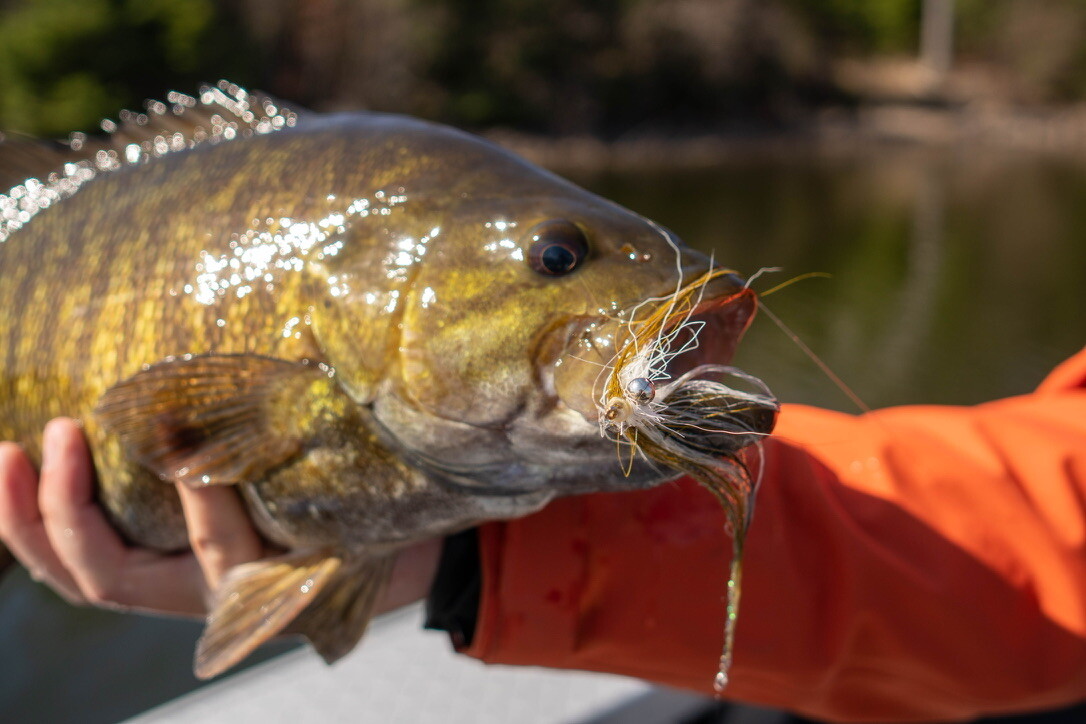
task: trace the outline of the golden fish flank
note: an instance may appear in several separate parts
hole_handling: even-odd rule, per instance
[[[377,114],[320,116],[290,111],[271,99],[223,83],[122,118],[105,140],[77,137],[68,149],[10,141],[0,146],[0,176],[14,185],[0,200],[0,309],[0,335],[5,351],[0,387],[0,437],[20,440],[36,455],[36,430],[59,413],[83,417],[99,474],[101,501],[118,530],[135,543],[170,551],[187,545],[176,493],[161,481],[238,486],[261,533],[288,553],[233,570],[220,592],[197,653],[197,674],[213,676],[283,629],[304,633],[328,661],[348,652],[364,631],[373,602],[399,546],[492,519],[527,514],[559,495],[652,486],[678,474],[637,458],[626,475],[597,423],[598,382],[628,333],[624,319],[646,298],[662,296],[709,270],[709,261],[652,223],[466,133],[409,118]],[[703,362],[726,363],[754,308],[735,275],[721,275],[705,287],[704,300],[736,298],[707,311],[700,349],[672,360],[677,372]]]

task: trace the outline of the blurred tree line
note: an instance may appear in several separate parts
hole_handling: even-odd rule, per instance
[[[645,131],[678,132],[783,123],[815,107],[856,101],[833,72],[838,60],[916,55],[922,0],[403,0],[0,0],[0,127],[43,135],[62,135],[74,129],[94,130],[99,119],[173,89],[193,92],[200,81],[226,77],[320,110],[363,108],[410,113],[470,127],[508,126],[541,133],[615,135]],[[956,58],[997,69],[1016,102],[1067,102],[1086,98],[1086,2],[1082,0],[956,0]]]

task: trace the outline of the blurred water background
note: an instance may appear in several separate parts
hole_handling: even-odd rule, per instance
[[[1054,365],[1086,344],[1086,87],[1086,5],[1076,0],[889,0],[873,3],[862,0],[453,0],[0,0],[0,129],[51,136],[94,128],[97,120],[173,89],[192,92],[199,81],[226,76],[320,110],[367,108],[415,113],[488,133],[592,189],[668,226],[690,243],[745,274],[776,266],[755,285],[764,291],[795,275],[823,272],[765,298],[766,305],[871,407],[916,403],[967,404],[1030,391]],[[18,572],[0,585],[0,720],[107,723],[127,718],[196,687],[189,668],[198,625],[70,608]],[[856,412],[855,405],[764,315],[755,320],[736,363],[763,378],[782,399]],[[955,23],[940,26],[931,15],[949,7]]]
[[[805,279],[761,300],[871,407],[914,403],[969,404],[1031,390],[1055,364],[1086,344],[1086,290],[1080,280],[1086,267],[1086,165],[1079,161],[1017,153],[960,153],[946,149],[886,148],[845,155],[801,151],[743,158],[700,170],[615,173],[580,180],[678,232],[685,240],[748,276],[762,268],[779,267],[781,271],[761,277],[754,285],[764,291],[803,273],[822,272],[829,277]],[[781,399],[857,412],[856,408],[799,347],[765,316],[755,319],[735,363],[762,376]]]

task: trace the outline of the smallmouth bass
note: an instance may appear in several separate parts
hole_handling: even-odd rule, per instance
[[[630,335],[630,316],[648,299],[665,298],[711,269],[710,261],[657,225],[468,134],[427,122],[381,114],[312,115],[283,109],[275,100],[223,83],[122,118],[105,141],[76,137],[70,149],[9,142],[0,147],[0,173],[29,175],[0,198],[0,305],[13,312],[0,318],[5,354],[0,381],[0,437],[19,440],[36,457],[42,424],[59,414],[81,417],[94,456],[101,502],[116,529],[135,544],[170,552],[188,547],[183,518],[172,483],[237,486],[260,533],[286,554],[235,569],[218,592],[195,658],[198,676],[214,676],[284,629],[304,634],[328,662],[342,656],[360,640],[397,549],[488,520],[528,515],[559,495],[649,487],[679,475],[641,455],[624,468],[599,426],[599,382]],[[735,274],[718,274],[702,288],[698,313],[708,326],[697,348],[670,360],[670,374],[729,359],[754,310],[754,299]],[[756,435],[768,432],[776,409],[770,403],[747,424]],[[739,441],[715,441],[713,449],[732,454]]]

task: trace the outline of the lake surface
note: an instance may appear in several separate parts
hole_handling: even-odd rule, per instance
[[[1086,345],[1086,165],[1050,157],[889,149],[884,152],[828,156],[811,153],[744,158],[698,171],[665,170],[576,178],[581,183],[673,229],[690,244],[713,253],[720,263],[748,275],[766,266],[784,270],[760,277],[754,286],[763,292],[795,276],[817,271],[831,276],[801,281],[764,299],[765,304],[871,407],[915,403],[968,404],[1031,390],[1057,362]],[[188,622],[161,621],[70,608],[20,574],[0,585],[0,709],[10,721],[114,722],[196,686],[188,670],[199,626]],[[764,379],[781,399],[857,412],[857,408],[765,314],[758,316],[735,363]]]
[[[764,303],[871,407],[913,403],[969,404],[1031,390],[1054,365],[1086,344],[1086,164],[1026,155],[950,154],[901,149],[852,157],[808,155],[741,160],[709,170],[598,177],[578,180],[671,228],[693,246],[713,253],[720,263],[748,275],[763,267],[780,267],[783,271],[761,276],[753,286],[763,292],[797,275],[821,271],[830,277],[806,279],[763,299]],[[764,379],[782,400],[827,406],[853,412],[857,409],[765,314],[755,320],[735,363]]]

